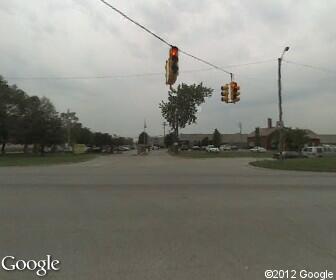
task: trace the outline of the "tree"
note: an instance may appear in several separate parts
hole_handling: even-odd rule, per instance
[[[302,148],[307,144],[309,144],[310,140],[305,130],[296,128],[297,129],[288,128],[284,128],[283,131],[283,142],[286,150],[293,151],[301,151]],[[279,139],[280,135],[279,136],[279,131],[276,131],[272,136],[272,147],[278,147],[279,143]]]
[[[0,141],[2,154],[5,152],[5,147],[8,142],[23,144],[25,153],[29,144],[34,144],[34,152],[39,145],[41,154],[44,154],[45,146],[54,146],[57,144],[63,144],[67,133],[68,142],[85,144],[90,145],[94,144],[98,146],[113,145],[113,140],[111,134],[99,132],[93,133],[87,128],[83,127],[79,122],[75,112],[68,111],[59,115],[50,100],[44,97],[30,96],[13,84],[11,87],[0,75]],[[128,138],[118,137],[118,142],[121,146],[127,143],[131,145],[134,139]]]
[[[143,133],[140,133],[138,140],[138,144],[143,144],[148,145],[149,137],[147,133],[145,132],[141,132]]]
[[[94,141],[94,135],[90,130],[90,129],[85,127],[81,127],[79,132],[77,136],[77,143],[88,145],[92,145]]]
[[[172,133],[167,134],[164,139],[164,143],[166,147],[169,147],[173,145],[176,140],[175,133],[172,132]]]
[[[62,113],[60,114],[64,127],[66,128],[67,136],[67,142],[69,145],[75,142],[73,138],[72,140],[71,134],[72,136],[72,131],[74,128],[78,120],[78,117],[77,117],[75,112],[70,112],[69,108],[67,111],[68,112]]]
[[[27,96],[22,103],[21,114],[18,124],[18,128],[16,130],[16,138],[19,143],[24,145],[24,152],[27,153],[27,148],[29,144],[33,144],[34,124],[38,123],[38,118],[40,118],[40,113],[39,109],[40,103],[40,99],[36,96],[31,97]]]
[[[42,156],[44,154],[44,150],[46,145],[52,145],[59,144],[64,142],[64,136],[62,126],[62,121],[55,109],[54,105],[50,101],[47,97],[43,97],[40,99],[40,103],[38,107],[38,115],[33,121],[33,133],[32,137],[33,139],[33,143],[38,143],[40,146],[40,152]]]
[[[15,131],[15,126],[17,126],[17,119],[19,115],[19,110],[18,101],[19,96],[21,97],[25,96],[23,92],[18,90],[17,86],[9,86],[7,82],[0,75],[0,140],[2,144],[1,153],[5,153],[5,147],[8,141],[12,135]]]
[[[103,148],[105,146],[111,146],[112,144],[112,136],[110,134],[106,133],[97,132],[95,133],[94,134],[94,145],[98,147]]]
[[[202,139],[201,144],[203,146],[208,146],[209,144],[209,139],[210,138],[206,137]]]
[[[158,105],[161,110],[162,115],[173,129],[176,137],[178,138],[178,133],[179,129],[196,122],[197,118],[196,115],[198,106],[205,102],[205,98],[212,96],[213,89],[204,87],[202,83],[198,84],[188,85],[183,83],[180,85],[178,85],[176,92],[169,92],[168,98],[167,102],[163,101]]]
[[[221,136],[220,132],[216,129],[215,128],[213,135],[213,144],[215,147],[219,147],[221,144]]]
[[[296,129],[286,128],[285,131],[284,136],[284,140],[286,147],[288,150],[299,151],[304,147],[304,145],[309,143],[309,141],[310,141],[306,131],[301,129]]]

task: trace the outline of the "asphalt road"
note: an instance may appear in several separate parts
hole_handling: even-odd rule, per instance
[[[148,156],[135,156],[131,154],[104,156],[88,162],[70,165],[39,167],[0,168],[0,258],[10,255],[20,259],[42,259],[48,254],[61,261],[61,271],[49,273],[46,279],[75,280],[116,279],[154,279],[185,280],[265,279],[264,274],[265,269],[279,269],[319,271],[327,270],[336,273],[336,174],[277,171],[248,166],[248,159],[185,159],[172,157],[163,152],[154,152]],[[0,267],[0,279],[39,279],[33,272],[6,272]]]

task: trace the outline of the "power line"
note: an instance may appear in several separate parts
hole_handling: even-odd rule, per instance
[[[157,76],[165,75],[165,72],[153,72],[151,73],[139,73],[135,74],[115,75],[107,75],[85,76],[37,76],[33,77],[23,76],[4,76],[5,79],[18,80],[83,80],[106,79],[130,78],[144,77]],[[275,61],[275,59],[266,60],[246,63],[229,65],[223,66],[230,68],[230,67],[234,68],[252,65],[265,63]],[[210,67],[212,68],[192,69],[180,71],[182,73],[194,73],[201,72],[210,71],[214,69],[214,67]]]
[[[124,13],[107,2],[103,0],[98,0],[100,1],[118,13],[142,29],[158,39],[164,43],[169,46],[173,46],[164,39],[147,28],[136,21],[132,19],[129,17]]]
[[[277,59],[268,59],[266,60],[262,60],[254,62],[245,63],[241,64],[237,64],[227,65],[224,67],[229,68],[233,68],[245,66],[255,65],[259,64],[263,64],[265,63],[277,61]]]
[[[292,61],[284,60],[283,61],[289,64],[293,64],[299,66],[312,69],[315,70],[324,72],[329,73],[336,74],[336,71],[335,71],[325,68],[317,66],[306,64],[296,62]]]
[[[199,61],[204,63],[208,65],[213,67],[214,68],[222,71],[230,75],[234,74],[222,68],[211,63],[207,61],[197,57],[180,49],[179,51],[184,54]]]
[[[109,3],[104,0],[98,0],[115,11],[121,15],[125,18],[133,23],[142,29],[156,38],[167,45],[171,47],[174,45],[172,44],[144,26],[131,18],[121,11]],[[194,59],[213,67],[214,68],[222,71],[232,76],[233,74],[230,72],[204,59],[198,57],[192,54],[181,49],[179,49],[181,53],[182,53]]]
[[[12,77],[8,76],[8,77],[4,76],[5,79],[20,80],[83,80],[104,79],[111,79],[139,77],[143,77],[158,76],[165,75],[165,73],[163,72],[154,72],[152,73],[142,73],[136,74],[116,75],[112,75],[90,76],[57,76],[51,77],[53,76],[46,77],[48,76],[24,77]],[[207,68],[205,69],[194,69],[182,71],[180,72],[187,73],[191,73],[209,71],[214,69],[212,68]]]

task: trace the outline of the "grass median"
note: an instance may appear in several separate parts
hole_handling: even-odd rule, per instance
[[[80,154],[76,155],[72,154],[46,154],[43,156],[31,154],[6,154],[4,155],[0,155],[0,167],[9,166],[38,166],[45,165],[64,164],[84,162],[92,159],[97,156],[93,154]]]
[[[273,154],[273,153],[269,152],[261,153],[256,153],[249,151],[222,151],[218,153],[215,153],[203,151],[181,151],[177,154],[172,153],[172,155],[176,155],[180,157],[189,158],[241,158],[271,158]]]
[[[287,170],[303,171],[324,172],[336,172],[336,157],[324,157],[320,158],[307,158],[297,159],[275,160],[262,160],[249,163],[254,166],[272,169]]]

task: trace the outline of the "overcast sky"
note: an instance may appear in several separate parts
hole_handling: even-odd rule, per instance
[[[323,72],[287,63],[283,63],[283,103],[285,124],[292,127],[309,128],[318,133],[336,133],[336,21],[335,17],[336,0],[317,1],[313,0],[280,1],[260,0],[141,0],[133,1],[109,0],[109,2],[180,48],[234,72],[236,79],[241,86],[241,102],[234,105],[220,102],[220,86],[229,81],[229,76],[217,70],[183,73],[184,70],[207,69],[208,66],[181,54],[178,82],[193,83],[201,82],[214,89],[214,93],[199,110],[197,124],[185,128],[180,132],[211,133],[217,127],[221,133],[239,132],[238,122],[242,122],[244,132],[251,132],[256,126],[265,127],[267,117],[278,119],[277,73],[277,59],[286,45],[291,47],[285,56],[287,60],[326,68],[335,72]],[[97,0],[0,0],[0,23],[1,43],[0,75],[8,79],[10,84],[14,83],[31,95],[45,96],[51,99],[58,111],[63,112],[68,108],[76,112],[84,125],[95,130],[127,136],[136,136],[142,129],[146,118],[148,131],[151,135],[163,135],[162,119],[158,105],[161,100],[166,100],[168,88],[165,84],[164,65],[168,55],[168,47],[146,33]],[[36,77],[127,75],[158,72],[163,75],[139,77],[79,80],[20,80],[9,77]],[[264,63],[246,66],[232,67],[233,65],[269,60]]]

